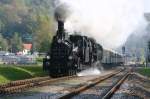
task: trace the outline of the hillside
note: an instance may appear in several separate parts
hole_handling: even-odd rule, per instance
[[[41,51],[46,51],[47,49],[48,48],[44,46],[48,46],[50,42],[54,32],[54,28],[53,7],[53,0],[0,0],[0,33],[4,39],[6,39],[8,44],[7,49],[3,49],[5,50],[9,50],[12,49],[11,39],[13,38],[14,34],[18,34],[21,39],[23,43],[33,43],[34,47],[34,50]],[[1,40],[0,42],[0,47],[1,45]]]

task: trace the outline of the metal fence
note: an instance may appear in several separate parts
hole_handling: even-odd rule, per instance
[[[36,56],[30,55],[0,55],[0,63],[3,64],[36,64]]]

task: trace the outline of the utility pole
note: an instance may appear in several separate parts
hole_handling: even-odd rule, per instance
[[[146,56],[146,67],[147,67],[150,60],[150,41],[148,41],[148,44]]]
[[[122,52],[123,56],[124,64],[126,64],[126,60],[125,49],[126,51],[125,46],[122,47]]]

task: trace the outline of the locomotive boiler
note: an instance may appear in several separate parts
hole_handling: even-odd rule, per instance
[[[76,74],[77,72],[87,68],[91,67],[93,63],[99,60],[102,60],[103,49],[101,45],[96,43],[96,41],[92,38],[90,38],[86,36],[76,35],[78,34],[72,35],[68,35],[65,31],[64,27],[64,23],[62,20],[58,20],[58,29],[56,35],[54,36],[52,41],[50,50],[49,50],[47,55],[46,58],[43,59],[43,69],[49,72],[49,75],[52,77],[57,77],[71,75]]]

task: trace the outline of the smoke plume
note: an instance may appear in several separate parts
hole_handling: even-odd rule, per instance
[[[70,15],[69,7],[66,3],[62,3],[58,2],[56,3],[55,4],[55,9],[54,13],[55,17],[56,20],[60,20],[65,21],[68,16]]]
[[[69,8],[72,13],[68,16],[68,15],[69,14],[64,14],[64,11],[58,11],[65,15],[65,19],[67,15],[66,23],[65,24],[65,28],[70,32],[75,32],[73,31],[82,32],[83,35],[87,35],[91,37],[93,37],[101,44],[105,47],[110,48],[115,48],[123,44],[126,40],[129,35],[138,28],[146,24],[145,23],[143,16],[144,9],[143,0],[60,0],[60,4],[65,4],[69,6]]]
[[[95,68],[90,68],[82,71],[78,73],[77,72],[77,76],[85,76],[96,75],[100,75],[102,73],[98,68],[94,67]]]

